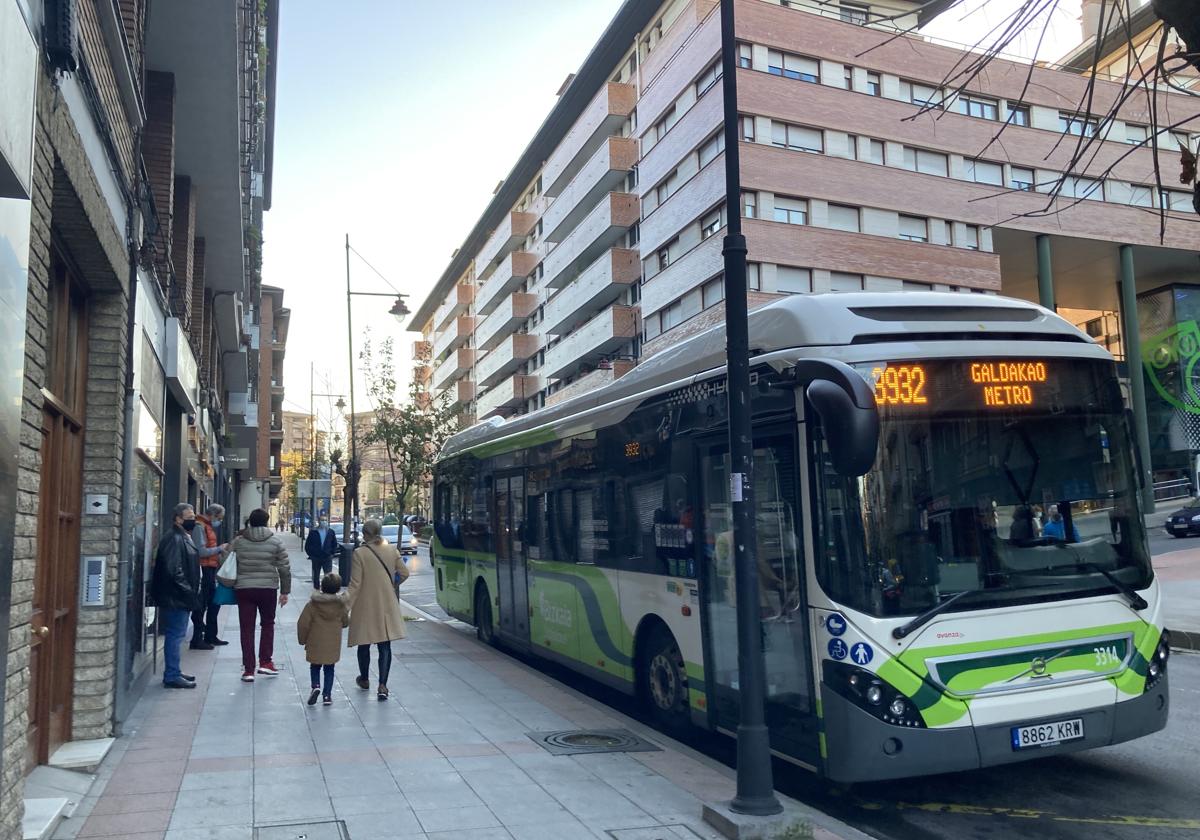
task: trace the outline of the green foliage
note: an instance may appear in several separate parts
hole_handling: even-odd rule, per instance
[[[447,394],[423,406],[421,385],[413,380],[406,400],[397,401],[397,385],[394,360],[394,343],[391,338],[385,339],[376,350],[368,334],[360,358],[370,377],[368,394],[374,406],[375,420],[373,428],[365,437],[366,444],[382,444],[385,449],[392,480],[392,488],[398,509],[402,512],[416,490],[431,477],[434,460],[448,437],[458,430],[459,410],[451,406]]]
[[[382,524],[385,525],[394,525],[399,524],[398,518],[394,513],[390,513],[383,517]]]

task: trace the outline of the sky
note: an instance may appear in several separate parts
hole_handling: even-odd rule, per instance
[[[272,206],[264,221],[264,282],[285,289],[284,304],[292,311],[285,363],[285,410],[308,412],[311,364],[317,393],[348,395],[349,353],[347,344],[345,235],[357,254],[350,257],[350,285],[355,292],[404,292],[413,311],[427,295],[556,100],[556,93],[569,73],[576,71],[620,5],[620,0],[462,0],[456,3],[417,3],[412,0],[291,0],[281,5]],[[408,381],[413,340],[387,312],[393,301],[384,297],[353,298],[353,342],[356,356],[369,332],[376,344],[389,336],[395,340],[395,363],[402,382]],[[967,44],[1002,21],[1018,0],[968,0],[926,30],[947,40]],[[1057,43],[1044,47],[1042,58],[1057,58],[1077,32],[1079,0],[1061,0],[1053,21]],[[313,401],[324,426],[335,416],[334,395]],[[356,410],[369,410],[365,375],[355,375]],[[1035,38],[1028,36],[1020,46],[1032,53]]]
[[[264,283],[284,288],[291,317],[285,363],[285,410],[308,412],[310,363],[315,367],[316,392],[348,395],[345,238],[384,278],[351,254],[350,287],[356,292],[406,292],[412,310],[424,299],[556,100],[556,92],[568,74],[575,71],[619,7],[619,0],[467,0],[454,3],[416,3],[411,0],[292,0],[281,4],[272,200],[264,219]],[[396,369],[407,382],[413,339],[387,312],[393,301],[383,297],[353,298],[353,339],[356,356],[369,329],[376,343],[389,336],[396,340]],[[355,376],[355,408],[369,409],[364,376]],[[331,416],[335,397],[316,398],[317,415]]]

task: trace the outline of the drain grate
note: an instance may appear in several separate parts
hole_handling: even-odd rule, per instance
[[[350,840],[343,821],[339,820],[329,821],[266,826],[262,826],[255,829],[254,836],[255,840]]]
[[[659,747],[627,730],[616,729],[614,730],[573,730],[550,732],[532,732],[527,735],[552,754],[559,755],[653,751],[660,751]]]
[[[701,836],[686,825],[676,824],[644,828],[624,829],[611,829],[607,832],[613,840],[701,840]]]

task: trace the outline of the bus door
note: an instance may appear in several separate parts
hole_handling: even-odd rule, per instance
[[[794,429],[782,426],[755,431],[753,467],[755,518],[757,537],[758,603],[766,678],[766,714],[772,749],[814,767],[818,766],[818,723],[814,704],[803,568],[801,488]],[[734,563],[727,438],[702,440],[698,447],[703,538],[699,545],[707,688],[712,723],[720,729],[735,732],[739,717],[736,587]]]
[[[525,546],[522,537],[525,520],[525,491],[523,475],[496,476],[494,487],[496,523],[497,582],[500,607],[499,612],[499,631],[522,642],[529,641],[529,612]]]

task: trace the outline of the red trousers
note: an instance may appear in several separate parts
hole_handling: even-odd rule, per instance
[[[270,588],[238,588],[235,593],[238,610],[240,630],[240,639],[244,670],[253,674],[256,667],[254,652],[255,620],[257,616],[261,624],[261,632],[258,650],[258,664],[271,662],[273,658],[273,648],[275,625],[277,590]]]

